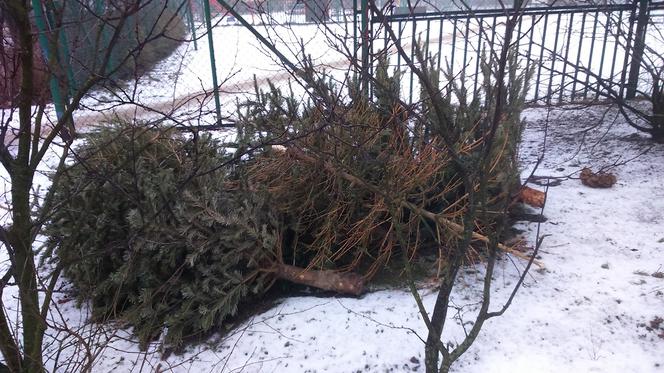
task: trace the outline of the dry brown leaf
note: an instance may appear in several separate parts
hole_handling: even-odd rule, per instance
[[[525,186],[519,191],[518,201],[522,202],[536,208],[542,208],[544,205],[545,197],[545,193],[541,191]]]
[[[617,179],[615,175],[602,171],[596,172],[598,173],[593,173],[591,169],[587,168],[583,168],[580,174],[580,177],[582,184],[592,188],[610,188],[616,183]]]

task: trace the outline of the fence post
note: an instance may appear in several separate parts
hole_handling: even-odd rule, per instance
[[[69,48],[69,43],[64,29],[55,30],[58,37],[59,48],[61,53],[57,57],[61,67],[64,63],[67,75],[67,84],[69,97],[74,97],[77,87],[76,81],[70,61],[71,55]],[[46,4],[46,18],[50,25],[49,30],[53,31],[56,24],[55,14],[56,10],[55,8],[59,5],[55,0]],[[61,7],[64,16],[66,3]]]
[[[211,16],[209,0],[203,0],[204,6],[205,19],[208,39],[210,60],[213,84],[213,92],[215,103],[216,112],[217,118],[217,122],[220,123],[221,121],[221,108],[219,95],[215,56],[214,51],[214,45],[212,31]]]
[[[649,0],[634,0],[639,2],[639,9],[637,18],[637,22],[634,40],[634,44],[629,71],[626,94],[625,96],[627,99],[631,99],[635,98],[639,77],[640,67],[643,56],[645,44],[646,30],[647,24],[649,20],[648,12]]]
[[[105,49],[114,47],[110,45],[110,40],[108,32],[108,28],[106,26],[106,17],[105,19],[106,8],[102,0],[95,0],[95,8],[94,12],[99,19],[101,23],[99,32],[101,33],[102,41],[102,48]],[[103,64],[102,69],[104,75],[108,72],[118,67],[116,63],[114,54],[111,51],[108,61],[102,61]]]
[[[353,10],[353,62],[357,61],[358,41],[357,34],[358,28],[357,24],[358,12],[357,0],[353,0],[353,6],[352,4]],[[357,73],[357,69],[355,68],[353,73]]]
[[[48,39],[46,35],[47,31],[45,16],[40,0],[32,0],[32,4],[35,15],[35,21],[39,34],[39,42],[48,69],[57,64],[57,59],[53,61],[55,57],[55,51],[51,51]],[[59,84],[54,71],[49,71],[50,78],[49,80],[51,92],[58,120],[62,119],[65,111],[65,101],[62,96]]]
[[[361,36],[362,40],[361,49],[361,82],[363,95],[368,98],[369,88],[368,81],[369,83],[369,46],[368,44],[372,35],[369,35],[369,30],[368,23],[369,11],[368,0],[361,0]]]
[[[189,24],[192,37],[194,45],[194,50],[198,50],[196,33],[192,7],[191,0],[187,0],[187,3],[185,7],[185,11],[188,24]]]

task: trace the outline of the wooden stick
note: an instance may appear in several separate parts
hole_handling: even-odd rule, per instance
[[[364,278],[358,274],[352,273],[345,273],[329,270],[309,270],[302,268],[285,264],[276,264],[274,271],[277,278],[286,280],[295,283],[306,285],[325,290],[332,291],[343,294],[348,294],[358,296],[364,291]]]

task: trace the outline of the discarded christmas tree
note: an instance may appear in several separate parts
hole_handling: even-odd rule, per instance
[[[238,115],[237,157],[225,154],[214,139],[198,134],[189,140],[170,130],[123,124],[91,135],[78,152],[74,164],[63,173],[54,200],[60,207],[52,217],[48,230],[55,256],[83,301],[91,301],[97,319],[114,318],[130,322],[143,345],[164,332],[166,345],[178,345],[184,338],[221,326],[247,302],[265,292],[278,279],[348,294],[361,294],[365,284],[397,255],[409,261],[425,252],[437,254],[440,264],[466,233],[467,187],[481,187],[463,182],[446,147],[452,146],[464,163],[478,162],[480,152],[488,152],[488,211],[509,205],[518,195],[518,172],[515,153],[520,134],[519,111],[523,101],[524,75],[515,76],[508,101],[513,111],[502,120],[494,143],[486,145],[480,124],[495,103],[477,98],[467,105],[462,90],[449,90],[446,96],[428,97],[423,93],[421,106],[406,106],[399,99],[399,77],[390,76],[384,63],[378,70],[373,102],[353,90],[351,100],[335,100],[336,90],[323,79],[313,87],[314,100],[303,104],[272,86],[267,92],[257,89],[256,99],[241,105]],[[480,258],[501,215],[484,214],[489,218],[470,221],[473,249],[468,260]],[[450,123],[436,123],[428,113],[434,108],[447,111]],[[509,247],[498,245],[501,250],[515,253]],[[451,95],[463,104],[452,104]]]
[[[47,231],[56,245],[56,258],[65,267],[65,274],[75,287],[81,301],[91,300],[95,317],[101,320],[110,317],[124,320],[133,325],[141,342],[148,342],[167,327],[166,343],[177,343],[185,336],[207,330],[235,312],[241,302],[264,291],[272,282],[272,276],[262,270],[261,263],[274,261],[276,237],[271,229],[270,211],[256,195],[245,195],[225,189],[230,175],[229,168],[210,171],[228,159],[215,141],[205,135],[190,141],[170,131],[130,126],[119,126],[90,135],[85,146],[77,151],[77,162],[65,171],[54,196],[60,207],[52,217]]]

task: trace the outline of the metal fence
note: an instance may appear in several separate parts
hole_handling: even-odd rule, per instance
[[[311,0],[266,0],[231,2],[207,0],[170,0],[155,3],[155,13],[162,14],[165,7],[176,9],[187,32],[185,39],[169,56],[141,74],[130,75],[131,81],[115,82],[112,78],[104,89],[96,89],[81,102],[83,116],[89,107],[93,117],[106,109],[121,110],[118,102],[130,97],[132,102],[146,111],[166,112],[174,108],[181,113],[189,111],[187,119],[207,123],[218,123],[236,111],[236,102],[245,93],[252,94],[255,84],[264,88],[268,81],[284,85],[291,77],[270,50],[266,50],[256,38],[256,33],[270,37],[280,52],[296,60],[302,56],[302,46],[320,68],[338,68],[340,74],[351,71],[351,65],[358,64],[360,71],[372,74],[380,56],[389,56],[388,63],[396,71],[401,71],[403,98],[411,103],[419,99],[419,84],[390,39],[386,28],[391,28],[396,35],[396,43],[412,58],[418,49],[434,61],[435,67],[461,80],[471,95],[481,87],[481,60],[490,50],[498,50],[507,20],[515,15],[519,16],[511,48],[522,58],[522,67],[534,69],[528,98],[535,104],[553,104],[594,99],[609,90],[616,91],[620,97],[632,97],[638,88],[648,85],[647,77],[639,71],[641,52],[659,48],[660,56],[664,54],[664,42],[651,23],[662,23],[664,3],[641,0],[626,4],[540,6],[534,3],[520,10],[495,8],[494,0],[475,0],[463,3],[471,6],[472,10],[439,10],[451,4],[447,1],[411,2],[411,7],[405,8],[395,0],[383,0],[373,3],[368,0],[319,0],[325,9],[311,8]],[[86,56],[97,56],[85,50],[103,50],[108,47],[105,27],[99,39],[89,38],[85,31],[99,29],[98,21],[104,14],[106,2],[95,0],[93,9],[84,5],[70,16],[66,13],[60,29],[67,38],[61,44]],[[66,67],[69,83],[61,86],[71,88],[90,62],[62,49],[61,61]],[[342,56],[329,45],[331,35],[353,55]],[[42,35],[57,32],[57,23],[37,22],[44,25]],[[370,4],[382,9],[387,15],[371,17]],[[127,30],[136,30],[140,17],[134,18]],[[132,41],[130,32],[126,41],[142,45],[140,40]],[[135,52],[129,60],[137,60]],[[88,20],[83,27],[80,19]],[[232,13],[227,7],[234,4]]]
[[[620,97],[632,98],[639,86],[647,85],[647,77],[639,76],[644,44],[664,48],[664,42],[656,31],[648,32],[647,26],[664,13],[664,3],[640,0],[630,4],[551,6],[533,6],[520,9],[490,9],[425,12],[417,14],[393,14],[371,19],[369,54],[373,56],[389,56],[389,63],[395,70],[405,72],[403,94],[410,103],[418,99],[419,85],[411,69],[407,69],[401,54],[397,53],[394,40],[390,40],[389,28],[396,34],[400,45],[413,61],[417,48],[435,63],[436,67],[461,80],[471,95],[477,91],[482,79],[480,64],[489,52],[499,50],[507,21],[515,15],[519,16],[510,50],[517,52],[521,58],[523,67],[533,68],[533,76],[528,97],[532,103],[553,104],[592,99],[605,95],[609,90]],[[370,63],[372,70],[378,62],[374,58]]]

